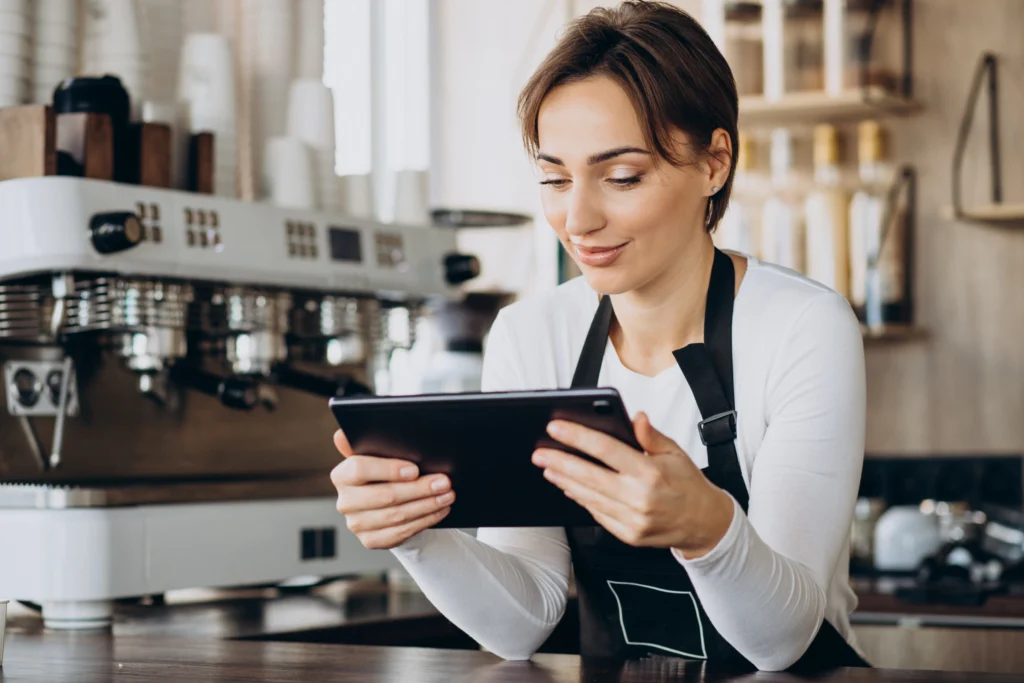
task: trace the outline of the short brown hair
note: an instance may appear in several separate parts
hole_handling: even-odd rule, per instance
[[[681,130],[704,151],[709,151],[712,133],[720,127],[729,134],[733,148],[728,179],[716,194],[708,219],[708,231],[713,230],[724,213],[729,201],[738,154],[738,100],[735,81],[728,63],[709,36],[695,19],[685,12],[666,3],[642,0],[627,0],[615,8],[597,8],[572,22],[556,46],[538,68],[520,94],[517,108],[525,144],[532,157],[538,154],[538,116],[543,100],[551,90],[560,85],[598,75],[611,77],[625,90],[636,111],[649,147],[671,164],[680,166],[690,162],[679,156],[669,143],[672,129]]]

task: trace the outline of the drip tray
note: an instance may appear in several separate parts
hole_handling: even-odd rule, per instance
[[[336,492],[326,474],[313,477],[234,480],[215,480],[124,482],[113,484],[79,484],[66,482],[51,484],[29,483],[0,483],[0,508],[42,509],[101,508],[164,504],[201,503],[320,497],[333,497]]]

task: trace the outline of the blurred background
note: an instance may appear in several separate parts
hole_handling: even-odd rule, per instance
[[[26,628],[101,628],[117,634],[201,632],[219,637],[469,647],[473,645],[419,596],[387,553],[363,550],[338,521],[326,475],[335,462],[326,397],[356,393],[419,393],[478,390],[487,330],[500,307],[578,275],[543,219],[534,169],[523,150],[514,107],[520,89],[572,19],[606,3],[584,0],[0,0],[0,354],[6,387],[0,396],[0,558],[0,596],[10,597]],[[862,324],[867,365],[868,408],[866,462],[852,533],[850,578],[862,601],[853,621],[868,658],[882,667],[1024,671],[1024,471],[1024,267],[1024,53],[1022,0],[674,0],[703,23],[732,66],[740,96],[740,155],[732,201],[715,243],[802,271],[848,297]],[[567,621],[546,647],[572,652],[574,625]]]

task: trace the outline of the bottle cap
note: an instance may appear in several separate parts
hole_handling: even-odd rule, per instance
[[[873,162],[882,160],[884,156],[884,145],[882,129],[879,123],[873,120],[868,120],[860,123],[858,127],[858,157],[860,162]]]

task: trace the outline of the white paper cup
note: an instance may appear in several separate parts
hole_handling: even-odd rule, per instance
[[[6,622],[6,616],[8,601],[6,600],[0,600],[0,668],[2,668],[3,661],[4,641]]]
[[[400,170],[395,173],[395,197],[394,222],[401,224],[426,226],[430,223],[429,208],[429,188],[428,183],[429,175],[427,171],[417,170]]]
[[[57,44],[62,45],[74,46],[77,41],[77,32],[74,24],[66,24],[45,22],[41,22],[35,26],[34,37],[34,41],[37,45],[41,43],[49,45]]]
[[[298,7],[296,25],[296,33],[298,42],[296,53],[296,72],[300,78],[322,79],[323,73],[324,49],[324,0],[298,0]]]
[[[58,24],[70,26],[74,26],[77,22],[77,13],[76,0],[34,0],[38,21],[37,28],[39,24]]]
[[[206,116],[231,121],[231,127],[234,127],[236,95],[236,77],[230,44],[226,36],[212,33],[192,33],[187,36],[182,47],[178,86],[178,98],[200,105]]]
[[[274,137],[267,140],[264,154],[263,175],[265,195],[277,206],[292,208],[313,209],[317,207],[317,202],[312,162],[308,147],[301,140],[287,137]]]
[[[335,145],[335,126],[333,92],[320,81],[315,79],[295,79],[290,86],[286,128],[288,136],[301,139],[314,149],[333,150]]]
[[[0,82],[5,82],[15,80],[22,80],[30,76],[32,69],[19,60],[5,60],[0,57]]]
[[[0,57],[17,58],[28,58],[32,55],[31,42],[28,37],[0,33]]]
[[[26,36],[31,34],[32,24],[29,18],[25,13],[11,12],[5,12],[0,9],[0,33],[11,35]]]
[[[340,192],[342,200],[342,211],[347,215],[357,218],[371,219],[375,216],[374,205],[374,196],[372,174],[353,174],[339,177],[337,182],[340,186]]]

